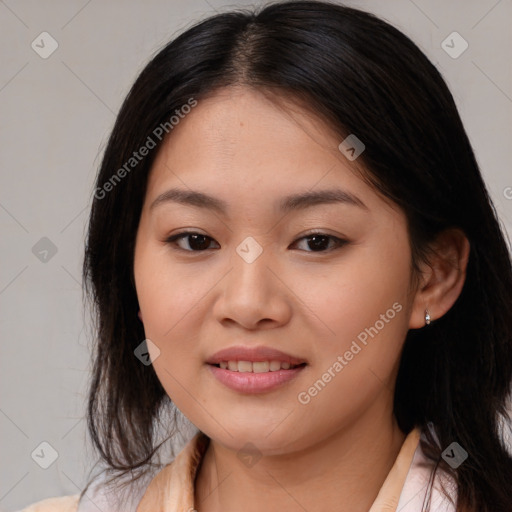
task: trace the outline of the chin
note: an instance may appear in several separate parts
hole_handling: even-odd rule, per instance
[[[300,437],[296,429],[285,429],[281,427],[269,427],[269,423],[252,423],[252,425],[228,423],[229,427],[227,432],[220,428],[210,433],[203,430],[208,436],[220,444],[236,452],[242,452],[254,450],[265,455],[278,455],[293,450]],[[274,425],[278,425],[277,421]]]

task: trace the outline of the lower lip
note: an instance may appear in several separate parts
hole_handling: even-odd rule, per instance
[[[219,381],[231,389],[239,392],[251,394],[261,393],[273,390],[296,377],[305,367],[305,365],[286,370],[282,369],[277,371],[257,373],[249,372],[237,372],[224,369],[208,364],[209,369]]]

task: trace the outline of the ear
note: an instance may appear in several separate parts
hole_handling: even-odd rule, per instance
[[[460,229],[451,228],[442,232],[433,244],[433,254],[430,259],[429,263],[424,263],[421,267],[421,276],[420,283],[417,289],[412,307],[409,323],[409,328],[414,329],[425,327],[425,309],[429,310],[432,322],[440,318],[452,307],[461,293],[465,280],[470,248],[469,240]]]

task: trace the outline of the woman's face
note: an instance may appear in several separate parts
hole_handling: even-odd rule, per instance
[[[354,164],[338,148],[340,141],[324,124],[297,108],[291,115],[252,89],[225,89],[209,99],[201,100],[175,127],[159,153],[150,174],[136,242],[134,269],[138,300],[156,374],[173,402],[201,430],[222,445],[238,450],[251,441],[262,453],[274,454],[307,448],[360,422],[381,422],[391,418],[394,382],[402,345],[408,330],[413,297],[409,290],[411,256],[404,214],[392,208],[353,172]],[[210,196],[212,200],[185,201],[192,191]],[[328,192],[339,200],[328,201],[315,194]],[[198,235],[165,241],[184,231]],[[181,196],[174,195],[160,196],[173,188],[183,192]],[[215,357],[216,353],[231,349],[232,353]]]

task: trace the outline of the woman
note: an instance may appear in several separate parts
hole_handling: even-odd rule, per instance
[[[325,2],[283,2],[252,12],[218,14],[192,27],[161,50],[140,74],[122,107],[107,146],[95,188],[84,263],[84,279],[98,315],[98,338],[87,418],[92,439],[113,479],[103,476],[79,495],[45,500],[25,510],[196,510],[200,512],[241,510],[460,511],[512,511],[512,459],[503,441],[511,425],[506,408],[512,377],[512,267],[503,233],[452,97],[438,71],[405,35],[369,13]],[[172,463],[153,463],[158,449],[177,434],[172,416],[178,408],[198,430]]]

